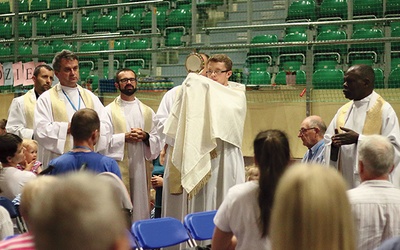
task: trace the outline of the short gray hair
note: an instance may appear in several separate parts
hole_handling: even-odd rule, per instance
[[[381,176],[389,173],[391,169],[394,164],[394,148],[390,141],[387,137],[380,135],[370,135],[368,136],[364,136],[362,140],[358,143],[358,159],[363,162],[365,168],[372,174],[376,176]]]
[[[64,49],[60,52],[56,53],[55,57],[54,58],[52,63],[54,70],[55,71],[59,72],[61,69],[61,61],[62,59],[71,60],[78,60],[78,59],[77,55],[73,53],[73,52],[69,50]]]

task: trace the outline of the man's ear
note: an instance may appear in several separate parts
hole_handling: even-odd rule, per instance
[[[359,160],[358,163],[358,170],[360,176],[363,172],[364,174],[364,166],[363,162]]]
[[[389,174],[391,174],[394,169],[394,165],[392,165],[392,167],[390,169]]]
[[[117,90],[119,90],[119,85],[116,81],[114,84],[114,85]]]

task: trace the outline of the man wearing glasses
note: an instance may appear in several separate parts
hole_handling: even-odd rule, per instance
[[[314,115],[308,117],[304,119],[301,125],[298,136],[302,140],[304,147],[305,145],[308,149],[301,162],[307,162],[311,163],[312,162],[324,164],[324,140],[323,138],[326,130],[326,126],[323,120],[318,116]]]
[[[106,155],[119,161],[122,178],[130,193],[131,199],[133,203],[133,221],[142,219],[146,219],[150,217],[149,199],[149,186],[151,175],[151,167],[150,162],[158,156],[160,152],[160,141],[156,127],[158,121],[153,110],[136,98],[134,94],[137,89],[137,77],[135,72],[127,67],[117,72],[115,78],[115,87],[120,91],[120,95],[114,99],[115,100],[105,107],[113,126],[113,134]]]

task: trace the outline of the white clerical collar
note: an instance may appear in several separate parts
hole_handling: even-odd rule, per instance
[[[354,101],[354,105],[358,107],[370,102],[371,98],[372,100],[373,91],[371,94],[364,98],[360,100]]]

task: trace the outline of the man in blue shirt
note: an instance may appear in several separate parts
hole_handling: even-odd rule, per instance
[[[308,149],[301,162],[307,162],[324,163],[324,140],[323,138],[326,130],[326,126],[321,117],[314,115],[305,118],[301,124],[301,127],[299,131],[298,137],[303,141],[303,145],[307,147]]]
[[[94,152],[94,147],[99,139],[100,131],[100,120],[95,110],[87,108],[79,110],[73,115],[68,133],[71,133],[73,140],[73,146],[72,150],[50,161],[49,166],[50,170],[50,174],[55,175],[72,171],[85,170],[97,173],[106,172],[112,172],[121,178],[121,175],[119,167],[116,161],[111,158],[98,153]]]

